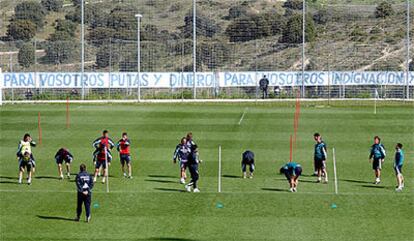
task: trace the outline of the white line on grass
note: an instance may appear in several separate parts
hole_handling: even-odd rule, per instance
[[[244,110],[244,111],[238,123],[238,125],[241,125],[242,122],[246,113],[247,113],[248,108],[247,106]]]

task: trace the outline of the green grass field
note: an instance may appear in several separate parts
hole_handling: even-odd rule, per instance
[[[328,106],[324,103],[303,103],[298,135],[298,144],[294,159],[305,168],[297,193],[289,193],[287,180],[276,172],[289,158],[289,137],[293,132],[294,102],[267,104],[215,104],[71,105],[71,129],[65,127],[65,105],[7,105],[0,107],[0,204],[1,240],[365,240],[414,240],[413,222],[414,212],[413,166],[414,154],[414,109],[412,103],[381,104],[377,115],[373,115],[373,107],[369,103],[360,105],[350,102]],[[92,223],[74,222],[76,203],[76,190],[73,180],[58,181],[54,153],[62,146],[68,147],[75,156],[73,167],[77,171],[80,163],[85,163],[92,172],[92,141],[101,134],[102,129],[108,129],[113,139],[118,140],[122,131],[128,131],[132,144],[133,168],[134,180],[122,178],[118,156],[115,152],[110,172],[110,193],[106,193],[105,185],[97,183],[93,191],[93,202],[100,206],[92,209]],[[178,184],[179,168],[171,162],[173,149],[180,138],[191,130],[199,146],[202,163],[200,170],[200,193],[185,193],[183,185]],[[18,142],[27,131],[37,140],[37,117],[40,111],[44,143],[33,150],[38,165],[32,186],[17,184],[17,164],[15,153]],[[321,133],[329,148],[328,170],[330,175],[329,185],[317,184],[312,176],[313,135],[316,131]],[[381,136],[388,152],[380,185],[373,185],[374,175],[368,162],[369,148],[375,135]],[[402,193],[395,193],[395,178],[392,166],[395,142],[401,142],[405,145],[406,161],[403,170],[407,186]],[[240,162],[241,154],[246,148],[255,151],[257,168],[254,179],[241,179]],[[218,145],[223,147],[223,193],[217,193]],[[339,182],[339,195],[334,195],[332,156],[332,147],[335,147]],[[242,122],[238,124],[245,109],[246,113]],[[222,203],[225,207],[217,208],[216,203]],[[334,209],[330,206],[334,203],[338,206]]]

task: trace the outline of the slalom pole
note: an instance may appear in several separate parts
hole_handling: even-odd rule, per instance
[[[218,149],[218,193],[221,193],[221,144]]]
[[[67,97],[66,104],[66,128],[69,129],[70,125],[70,119],[69,104],[69,97]]]
[[[42,113],[38,112],[38,132],[39,144],[41,147],[42,143],[42,136],[41,121],[41,114]]]
[[[377,114],[377,99],[379,96],[377,89],[375,89],[375,93],[374,106],[374,114]]]
[[[107,147],[105,145],[105,158],[106,172],[106,176],[103,178],[106,178],[106,190],[108,194],[109,192],[109,168],[107,155],[108,153]]]
[[[336,163],[335,148],[332,149],[333,156],[333,160],[334,176],[334,180],[335,190],[335,194],[338,194],[338,187],[337,174]]]

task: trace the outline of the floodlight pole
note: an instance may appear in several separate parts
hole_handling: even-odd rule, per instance
[[[305,87],[304,82],[305,64],[305,47],[306,35],[305,37],[306,31],[306,25],[305,21],[306,17],[306,0],[303,0],[303,8],[302,31],[302,79],[301,77],[302,85],[302,92],[301,97],[304,98],[305,98]]]
[[[406,61],[407,61],[406,66],[406,98],[407,100],[410,98],[409,87],[409,79],[410,69],[409,71],[410,63],[410,23],[410,1],[412,0],[407,0],[407,30],[406,49],[407,54]]]
[[[196,68],[197,62],[196,64],[197,56],[196,49],[197,45],[196,40],[197,42],[196,36],[197,32],[196,34],[196,0],[193,0],[193,98],[196,99],[197,92],[196,87]]]
[[[138,85],[137,90],[138,102],[142,101],[141,100],[141,82],[140,73],[141,49],[140,34],[140,30],[141,18],[144,17],[140,14],[136,14],[135,16],[137,19],[137,62],[138,80]]]
[[[84,10],[84,0],[81,0],[81,84],[82,88],[81,95],[82,100],[84,100],[85,96],[84,76],[84,54],[85,56],[84,49]]]

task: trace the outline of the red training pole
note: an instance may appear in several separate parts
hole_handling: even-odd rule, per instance
[[[39,145],[42,145],[42,136],[41,121],[41,115],[39,111],[38,114],[38,131],[39,141]]]
[[[289,162],[292,162],[293,150],[292,135],[290,135],[290,157]]]
[[[69,129],[70,125],[70,118],[69,113],[70,115],[69,110],[69,97],[67,97],[66,106],[66,128]]]

